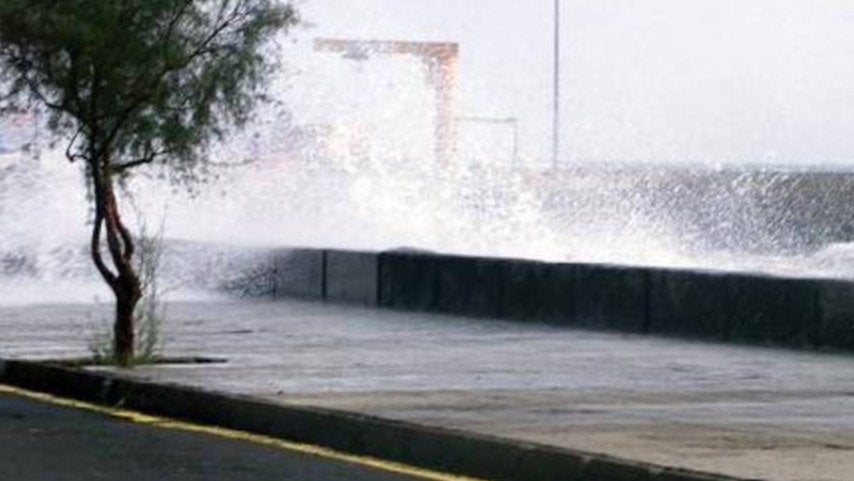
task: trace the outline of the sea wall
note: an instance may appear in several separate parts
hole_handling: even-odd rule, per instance
[[[277,251],[273,258],[275,280],[267,293],[277,297],[296,297],[385,308],[550,324],[569,327],[747,343],[854,350],[854,283],[824,279],[775,277],[770,275],[577,263],[557,263],[528,260],[460,256],[411,251],[364,252],[337,250],[302,249]]]

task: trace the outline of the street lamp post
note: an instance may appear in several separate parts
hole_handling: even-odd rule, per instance
[[[559,138],[560,124],[560,0],[554,0],[554,51],[553,74],[553,114],[552,137],[552,166],[555,170],[558,168],[560,152],[560,142]]]

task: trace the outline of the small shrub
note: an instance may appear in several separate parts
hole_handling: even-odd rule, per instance
[[[136,253],[137,271],[140,276],[142,297],[136,307],[134,314],[135,344],[135,356],[131,364],[152,364],[161,356],[163,345],[162,330],[166,315],[166,305],[163,301],[164,290],[160,283],[160,271],[163,249],[163,228],[154,236],[148,236],[144,224],[138,240],[138,248]],[[114,335],[112,327],[106,320],[102,318],[102,328],[92,335],[88,346],[93,362],[98,365],[105,365],[114,363]]]

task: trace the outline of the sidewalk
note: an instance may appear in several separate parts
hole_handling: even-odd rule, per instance
[[[309,404],[568,447],[668,465],[775,481],[849,481],[854,468],[854,357],[708,344],[558,329],[545,326],[374,310],[289,301],[285,302],[180,303],[170,306],[166,337],[167,355],[225,357],[227,364],[136,368],[132,376],[251,395],[293,404]],[[0,307],[0,357],[50,358],[85,355],[87,340],[108,309],[78,306]]]

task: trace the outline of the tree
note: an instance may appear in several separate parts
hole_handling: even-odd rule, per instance
[[[1,0],[0,9],[0,111],[19,110],[42,104],[47,109],[47,127],[56,139],[65,139],[67,160],[82,166],[91,196],[93,216],[90,253],[96,269],[115,295],[114,351],[116,364],[127,366],[134,358],[133,312],[141,296],[140,279],[133,265],[135,241],[121,216],[118,199],[123,179],[141,166],[165,165],[173,181],[193,181],[204,169],[211,146],[223,139],[231,127],[245,125],[276,65],[264,49],[279,34],[297,21],[293,6],[274,0]]]

